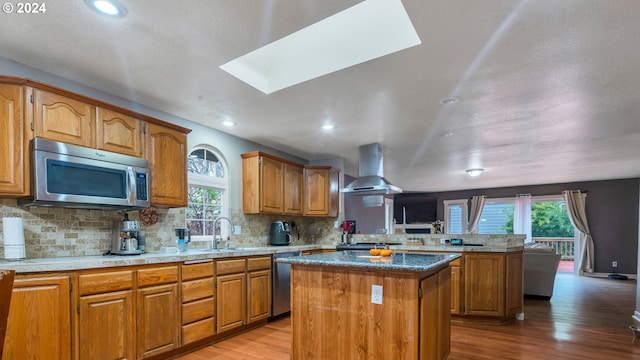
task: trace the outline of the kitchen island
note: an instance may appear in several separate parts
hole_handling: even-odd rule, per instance
[[[292,359],[302,360],[321,359],[412,359],[447,359],[450,346],[450,273],[449,262],[461,256],[456,254],[420,254],[398,253],[388,257],[371,256],[365,251],[344,251],[301,257],[279,259],[279,261],[291,264],[291,283],[292,299],[291,312],[292,334]]]

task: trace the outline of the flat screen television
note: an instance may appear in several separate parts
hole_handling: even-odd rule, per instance
[[[396,221],[396,224],[403,224],[403,217],[406,217],[406,224],[432,223],[437,220],[437,198],[433,196],[418,194],[397,194],[394,198],[394,217]]]

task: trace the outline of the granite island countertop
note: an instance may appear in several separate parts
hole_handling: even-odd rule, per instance
[[[420,272],[432,270],[444,265],[461,256],[460,254],[417,254],[402,252],[395,252],[390,256],[371,256],[368,251],[348,251],[343,251],[319,254],[301,257],[289,257],[276,259],[276,262],[292,264],[293,265],[308,265],[357,268],[371,270],[403,271]]]

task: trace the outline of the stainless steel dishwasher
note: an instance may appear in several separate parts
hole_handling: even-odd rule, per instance
[[[290,264],[278,263],[275,259],[296,256],[301,256],[301,251],[278,253],[273,255],[272,278],[273,282],[272,297],[272,318],[281,315],[290,311]]]

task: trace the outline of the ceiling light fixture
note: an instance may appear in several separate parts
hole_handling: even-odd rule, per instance
[[[222,124],[227,127],[231,127],[235,126],[235,123],[233,121],[227,120],[225,121],[223,121]]]
[[[335,128],[334,125],[330,124],[326,124],[322,126],[322,129],[325,130],[333,130]]]
[[[95,11],[101,14],[108,15],[114,17],[124,17],[126,13],[125,8],[119,3],[115,0],[85,0],[86,3]]]
[[[479,168],[473,168],[471,169],[467,169],[466,172],[469,176],[475,177],[480,175],[484,170],[485,169]]]
[[[450,105],[459,102],[460,98],[452,96],[448,97],[446,97],[440,100],[440,103],[444,105]]]

